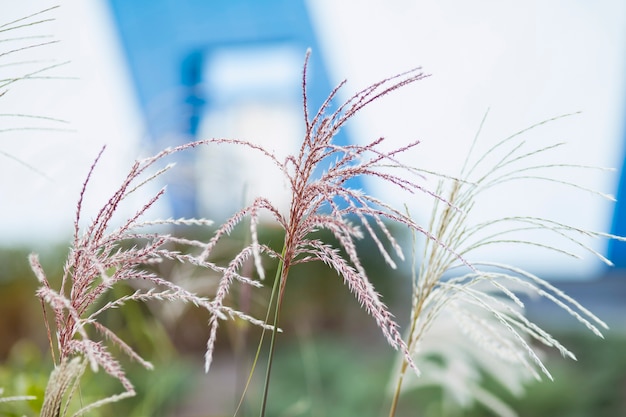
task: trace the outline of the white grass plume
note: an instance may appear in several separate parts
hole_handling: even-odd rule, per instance
[[[539,379],[542,375],[553,379],[532,342],[559,350],[563,356],[575,359],[575,355],[551,335],[524,316],[523,303],[516,293],[529,293],[542,296],[561,308],[599,337],[607,325],[584,307],[550,283],[519,267],[476,259],[474,255],[479,249],[502,244],[530,246],[576,259],[580,256],[556,242],[566,242],[610,265],[609,260],[585,243],[583,238],[590,237],[624,240],[618,236],[587,230],[552,219],[524,215],[504,216],[472,224],[470,215],[486,190],[501,186],[514,187],[527,179],[548,181],[592,193],[603,198],[613,199],[610,195],[591,190],[561,178],[559,170],[573,168],[583,171],[601,168],[565,163],[537,163],[534,158],[557,151],[563,144],[544,144],[534,145],[525,139],[523,134],[566,116],[562,116],[542,122],[516,133],[492,146],[476,158],[474,151],[479,135],[475,138],[458,177],[442,176],[436,193],[445,197],[450,204],[446,205],[435,198],[428,229],[448,250],[430,240],[425,240],[420,267],[415,269],[411,321],[407,344],[417,364],[429,366],[423,355],[441,348],[444,361],[454,361],[453,355],[473,355],[470,362],[479,362],[478,353],[506,361],[508,368],[503,374],[517,375],[520,386],[529,376]],[[452,351],[436,341],[442,318],[451,316],[460,327],[456,334],[458,339],[469,339],[471,344],[461,341]],[[391,416],[395,411],[400,391],[429,382],[418,382],[407,375],[408,385],[403,386],[407,365],[402,364],[396,381]],[[483,390],[478,391],[478,380],[465,380],[465,388],[475,390],[475,400],[495,399]],[[451,389],[452,379],[447,378],[439,380],[444,390]],[[536,237],[528,232],[543,231],[544,237]],[[476,365],[484,371],[487,365],[485,361]],[[480,346],[478,352],[468,346]],[[547,241],[545,235],[557,238]],[[457,254],[467,263],[460,263]],[[466,391],[459,395],[471,395]]]
[[[59,41],[54,39],[51,35],[40,34],[49,22],[55,21],[54,13],[59,6],[54,6],[8,22],[0,22],[0,100],[6,99],[11,93],[11,89],[17,85],[39,79],[54,79],[65,78],[52,75],[52,71],[67,64],[69,62],[53,62],[27,59],[23,57],[24,53],[32,50],[47,49]],[[67,121],[56,118],[39,115],[28,114],[12,108],[9,113],[0,111],[0,134],[10,138],[12,133],[22,131],[69,132]],[[0,148],[0,157],[8,159],[30,170],[51,181],[49,176],[33,165]]]

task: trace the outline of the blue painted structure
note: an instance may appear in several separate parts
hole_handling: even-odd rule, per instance
[[[303,62],[307,47],[313,49],[308,72],[308,86],[309,108],[313,110],[321,105],[332,88],[323,59],[304,0],[109,0],[110,8],[118,29],[130,72],[136,88],[136,95],[144,113],[149,139],[159,148],[185,142],[196,137],[202,117],[216,104],[212,92],[203,85],[203,77],[215,54],[226,49],[287,45],[301,52]],[[173,216],[197,216],[197,190],[193,176],[183,175],[169,191],[172,203]],[[336,139],[341,145],[348,142],[346,134],[342,130]],[[300,106],[301,92],[299,87],[292,92]],[[363,188],[359,182],[353,182],[350,187]],[[178,158],[191,158],[190,154],[180,154]],[[192,161],[183,159],[177,162],[184,164]]]

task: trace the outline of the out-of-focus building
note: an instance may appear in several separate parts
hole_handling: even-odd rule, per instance
[[[157,150],[196,139],[224,137],[248,140],[276,153],[293,151],[304,135],[302,104],[302,67],[307,49],[312,49],[307,74],[307,95],[313,116],[332,89],[324,59],[304,0],[240,0],[192,1],[160,0],[140,1],[108,0],[147,128],[147,137]],[[250,155],[225,147],[178,155],[177,174],[169,191],[172,212],[175,217],[195,217],[210,212],[211,218],[228,215],[243,205],[246,197],[241,190],[273,196],[284,203],[286,193],[279,192],[287,186],[275,168],[257,155]],[[348,139],[344,131],[340,131],[336,141],[343,145]],[[352,187],[361,187],[361,183],[351,183]]]

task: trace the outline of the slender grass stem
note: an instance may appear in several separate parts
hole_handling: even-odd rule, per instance
[[[409,366],[408,361],[403,357],[402,363],[397,379],[396,387],[395,389],[390,408],[389,417],[395,417],[400,394],[405,374]],[[407,338],[408,346],[409,351],[412,351],[414,347],[414,335],[417,328],[417,319],[422,309],[422,298],[420,298],[415,309],[414,317],[411,323],[411,327]]]
[[[263,392],[263,396],[260,413],[260,417],[265,417],[269,388],[270,379],[275,349],[277,331],[279,323],[282,300],[284,281],[281,277],[285,276],[288,272],[285,268],[284,258],[287,245],[284,245],[281,258],[279,262],[274,281],[270,303],[268,307],[268,319],[274,299],[276,299],[276,306],[274,310],[274,319],[273,323],[274,329],[271,336],[270,343],[270,349],[268,355],[268,359]]]
[[[261,351],[265,335],[267,329],[263,328],[252,365],[244,388],[239,402],[235,411],[232,417],[236,417],[243,404],[244,399],[251,382],[253,374],[256,368]],[[281,269],[282,259],[279,264],[277,275],[274,281],[268,305],[268,308],[264,322],[268,324],[271,313],[271,307],[273,303],[277,293],[278,289],[278,279],[279,275],[278,274]]]
[[[408,362],[403,359],[401,369],[398,377],[394,394],[390,408],[389,417],[395,417],[398,403],[399,401],[399,397],[405,373],[408,366]]]
[[[423,298],[417,298],[416,295],[418,293],[417,288],[417,276],[415,275],[416,267],[416,260],[414,255],[412,262],[412,289],[413,299],[412,303],[411,324],[407,339],[408,345],[408,350],[412,352],[413,344],[413,340],[417,324],[417,320],[423,304]],[[389,412],[389,417],[395,417],[400,394],[405,374],[409,365],[407,360],[403,356],[401,367],[397,379],[396,385]],[[412,242],[413,254],[416,250],[416,236],[414,232],[412,234]],[[407,215],[411,215],[410,214],[407,207]]]

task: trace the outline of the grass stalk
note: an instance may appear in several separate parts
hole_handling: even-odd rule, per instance
[[[395,417],[400,394],[404,376],[408,367],[408,362],[403,358],[401,367],[394,392],[390,408],[389,417]]]
[[[260,417],[265,417],[268,397],[270,380],[276,341],[276,336],[280,318],[280,313],[282,305],[283,293],[285,282],[283,278],[287,276],[288,271],[285,269],[284,256],[286,252],[286,244],[282,251],[282,256],[279,262],[274,281],[270,303],[268,307],[268,317],[270,313],[274,298],[276,301],[276,306],[274,310],[274,317],[273,322],[274,330],[272,333],[270,341],[270,347],[268,355],[268,360],[265,378],[261,408],[260,413]]]

